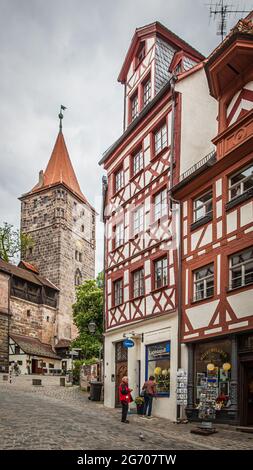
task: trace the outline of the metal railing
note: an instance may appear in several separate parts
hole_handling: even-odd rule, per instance
[[[213,150],[203,158],[191,167],[186,171],[180,175],[179,180],[179,182],[181,182],[203,166],[205,164],[209,161],[211,160],[215,161],[216,159],[216,151],[215,149]]]

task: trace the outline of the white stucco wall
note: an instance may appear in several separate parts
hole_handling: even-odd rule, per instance
[[[124,339],[123,335],[133,331],[137,334],[143,335],[143,343],[140,338],[135,340],[135,346],[128,349],[128,370],[129,384],[132,389],[133,399],[139,394],[138,374],[138,361],[140,361],[140,386],[142,386],[145,380],[145,362],[146,345],[170,340],[171,344],[171,356],[170,373],[171,377],[170,390],[170,397],[159,397],[153,401],[153,416],[166,418],[172,420],[176,419],[176,383],[177,361],[177,314],[175,314],[141,322],[134,324],[133,323],[125,327],[107,333],[105,337],[105,375],[104,404],[108,407],[115,407],[115,383],[111,379],[113,373],[115,376],[115,343]],[[134,402],[130,407],[135,407]]]
[[[217,125],[218,105],[215,99],[210,96],[205,71],[201,69],[176,83],[175,90],[182,94],[182,114],[180,167],[180,174],[184,173],[188,169],[208,154],[214,147],[211,141],[217,134]]]

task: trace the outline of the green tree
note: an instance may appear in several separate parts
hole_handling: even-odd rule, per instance
[[[79,335],[72,343],[72,347],[76,347],[81,348],[81,353],[85,359],[90,359],[98,356],[102,344],[103,322],[103,291],[102,289],[95,280],[87,280],[81,285],[77,287],[76,296],[76,301],[73,307],[73,312],[74,322],[78,329]],[[94,334],[89,333],[88,325],[91,321],[96,323],[96,330]]]
[[[21,253],[26,250],[33,245],[33,240],[29,235],[23,234],[20,230],[16,229],[11,225],[5,222],[0,228],[0,258],[7,262],[12,261]]]

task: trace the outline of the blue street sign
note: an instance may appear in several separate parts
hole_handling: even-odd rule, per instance
[[[134,346],[134,341],[130,339],[127,339],[123,341],[123,346],[126,348],[130,348]]]

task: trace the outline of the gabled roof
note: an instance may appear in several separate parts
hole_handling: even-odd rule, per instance
[[[60,359],[60,358],[53,350],[51,345],[46,343],[43,343],[37,338],[30,337],[26,336],[18,335],[11,333],[10,332],[10,337],[15,341],[26,354],[33,355],[41,357],[45,357],[55,359]]]
[[[57,137],[52,153],[45,172],[41,172],[39,181],[33,188],[30,192],[24,195],[32,194],[48,188],[62,184],[65,186],[80,199],[85,203],[90,206],[86,198],[83,194],[81,190],[73,167],[70,159],[64,137],[62,131],[60,130]]]
[[[21,260],[18,265],[18,267],[25,269],[28,269],[26,270],[31,271],[36,274],[39,274],[39,272],[37,268],[33,265],[25,261]]]
[[[44,286],[48,287],[57,291],[59,290],[56,286],[47,279],[34,272],[30,270],[25,269],[4,261],[0,258],[0,271],[1,271],[14,276],[22,279],[26,281],[30,282],[39,286]]]
[[[198,51],[174,33],[159,22],[155,22],[136,29],[122,67],[118,77],[118,82],[125,83],[127,74],[130,64],[138,45],[140,41],[146,38],[154,35],[158,35],[168,41],[178,50],[183,50],[192,56],[197,60],[203,60],[205,57]]]

